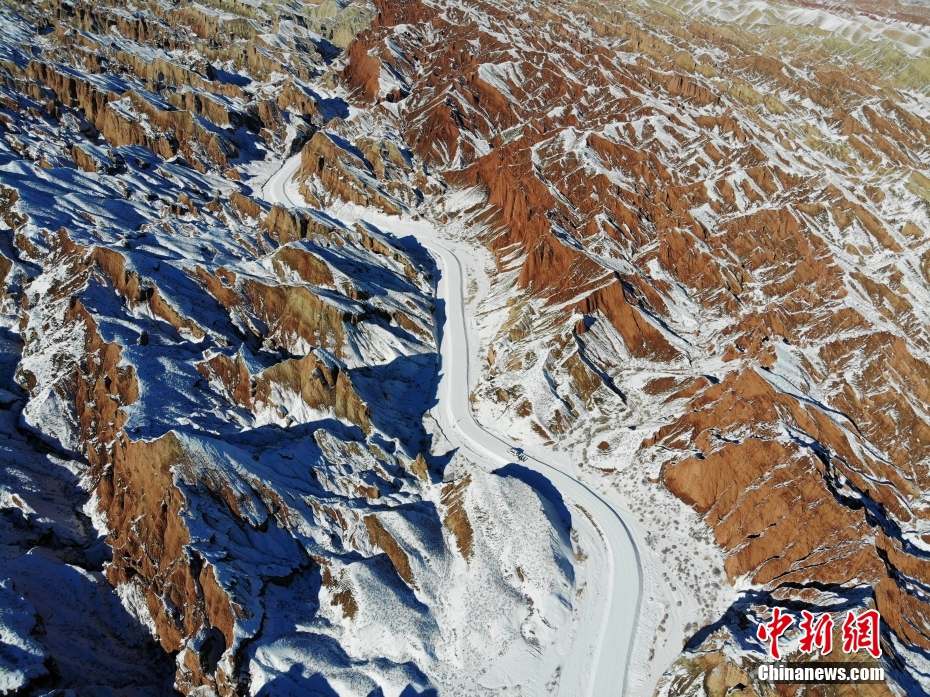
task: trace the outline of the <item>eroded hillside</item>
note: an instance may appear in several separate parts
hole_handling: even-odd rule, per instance
[[[662,693],[722,693],[734,686],[767,694],[772,686],[750,686],[755,624],[772,604],[838,611],[875,606],[883,613],[885,663],[899,690],[925,692],[930,612],[926,594],[930,525],[926,496],[930,458],[928,314],[930,283],[930,120],[927,12],[919,6],[890,3],[868,8],[772,3],[422,3],[392,3],[352,47],[346,73],[362,99],[402,113],[409,145],[457,187],[474,187],[487,197],[469,213],[478,238],[494,252],[488,296],[477,305],[485,340],[486,380],[474,396],[484,421],[575,454],[590,478],[632,508],[653,552],[662,560],[666,595],[652,595],[653,658],[684,653],[661,682]]]
[[[82,658],[52,636],[121,635],[119,651],[99,653],[93,673],[115,691],[280,695],[327,688],[338,694],[485,694],[522,686],[532,695],[556,688],[560,673],[548,659],[570,632],[586,556],[539,491],[453,452],[428,412],[436,403],[440,322],[434,261],[412,238],[391,234],[370,220],[421,221],[473,248],[468,294],[481,339],[482,375],[471,399],[480,422],[519,444],[562,452],[603,496],[629,510],[647,564],[629,688],[639,694],[781,694],[751,674],[763,651],[753,631],[772,604],[838,613],[875,606],[883,615],[882,660],[890,680],[856,694],[927,694],[930,642],[930,329],[930,14],[911,3],[667,2],[381,0],[349,3],[172,2],[4,3],[0,116],[4,373],[17,384],[0,393],[8,467],[0,481],[4,566],[1,589],[7,690],[76,686]],[[62,618],[38,578],[72,583],[75,615]],[[278,180],[300,207],[284,206],[270,184]]]
[[[373,6],[330,2],[300,7],[223,2],[76,3],[4,3],[0,93],[0,183],[3,199],[4,348],[2,526],[0,693],[45,694],[48,689],[94,689],[96,694],[308,694],[434,694],[437,688],[487,693],[480,680],[504,651],[544,653],[558,628],[569,628],[575,550],[539,493],[518,479],[468,461],[435,436],[427,412],[434,404],[439,368],[435,262],[418,244],[331,209],[333,201],[349,201],[373,211],[408,212],[435,183],[389,124],[341,125],[354,116],[333,61],[377,13]],[[294,209],[269,203],[261,187],[292,153],[300,153],[308,206]]]

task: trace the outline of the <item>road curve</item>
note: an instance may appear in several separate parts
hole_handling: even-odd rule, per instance
[[[605,605],[598,627],[579,627],[579,637],[594,641],[576,641],[577,650],[567,657],[563,672],[563,686],[586,684],[585,697],[615,697],[626,693],[627,679],[641,603],[642,565],[634,537],[618,511],[587,485],[569,473],[572,469],[559,462],[559,455],[546,450],[544,461],[530,453],[521,464],[546,476],[568,502],[584,509],[595,526],[606,548],[609,571],[606,578],[607,588],[598,589]],[[431,253],[442,271],[436,289],[437,296],[445,302],[445,323],[441,345],[442,375],[439,387],[439,403],[433,411],[447,438],[489,464],[506,464],[512,462],[511,445],[476,420],[469,399],[473,385],[472,363],[477,356],[478,343],[469,331],[466,315],[463,269],[453,242],[428,233],[422,224],[405,227],[401,219],[396,219],[395,234],[411,234]],[[262,188],[262,196],[268,201],[292,207],[304,207],[292,180],[299,164],[299,156],[294,156],[283,163]],[[567,697],[582,697],[576,693],[563,693]],[[588,655],[588,646],[593,646],[593,655]]]

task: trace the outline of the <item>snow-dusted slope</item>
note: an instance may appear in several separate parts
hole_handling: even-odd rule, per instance
[[[428,2],[384,3],[379,22],[354,45],[346,72],[361,102],[399,115],[408,144],[452,185],[443,195],[469,199],[445,212],[491,250],[490,284],[473,286],[481,376],[470,396],[480,422],[510,443],[557,450],[600,495],[627,507],[643,532],[643,567],[660,571],[644,584],[642,623],[650,624],[643,655],[632,662],[645,673],[665,672],[658,689],[667,694],[744,690],[767,695],[775,689],[754,679],[752,667],[765,651],[750,630],[774,603],[815,610],[875,607],[883,613],[889,686],[863,688],[867,693],[926,692],[927,613],[925,586],[930,459],[927,404],[928,192],[928,74],[925,6],[911,3],[576,2],[564,4]]]
[[[864,695],[928,694],[930,550],[930,66],[927,7],[910,2],[708,1],[355,0],[334,2],[10,0],[0,5],[0,293],[3,315],[0,504],[0,690],[30,694],[81,687],[86,663],[93,691],[118,694],[267,695],[628,695],[777,694],[752,671],[765,650],[751,629],[773,603],[821,611],[880,609],[887,684],[857,688]],[[63,612],[43,578],[54,578],[75,600]],[[785,639],[791,657],[803,660],[794,630]]]
[[[328,183],[369,210],[416,199],[413,184],[377,191],[374,170],[413,179],[416,168],[391,125],[351,110],[326,63],[337,51],[317,31],[340,36],[370,15],[368,7],[341,8],[292,22],[256,9],[151,3],[144,6],[27,4],[2,8],[5,69],[0,157],[3,214],[4,393],[3,539],[0,692],[23,694],[84,688],[117,694],[371,695],[549,693],[558,686],[591,596],[607,563],[593,527],[575,527],[557,491],[446,441],[430,415],[439,383],[434,261],[422,247],[320,202],[297,210],[268,204],[274,180],[260,190],[291,149],[305,151],[276,176],[290,185],[298,164],[343,173]],[[59,609],[43,578],[71,589],[73,605]],[[341,119],[365,130],[351,144],[337,129]],[[50,15],[58,31],[45,34],[45,15]],[[90,677],[77,669],[83,655]]]
[[[514,445],[493,434],[476,420],[470,400],[478,356],[473,317],[469,319],[464,290],[466,281],[461,260],[476,257],[475,247],[447,238],[432,224],[349,207],[342,210],[402,237],[410,234],[436,258],[441,272],[437,285],[444,323],[436,329],[441,342],[441,375],[438,404],[431,410],[444,437],[468,453],[469,457],[490,467],[540,472],[572,509],[572,531],[584,540],[586,588],[575,611],[578,624],[573,633],[564,633],[556,666],[559,671],[558,694],[599,696],[625,693],[639,610],[642,583],[639,553],[620,513],[572,474],[574,467],[552,463],[553,454],[543,451],[515,462]],[[262,189],[269,201],[300,209],[304,204],[293,179],[300,159],[296,156],[283,163]],[[519,666],[512,665],[495,669],[512,675],[523,671]]]

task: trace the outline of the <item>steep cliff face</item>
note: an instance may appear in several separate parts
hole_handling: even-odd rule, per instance
[[[379,16],[350,50],[345,73],[360,103],[387,110],[395,84],[404,96],[397,104],[410,148],[468,196],[468,206],[449,206],[493,253],[489,297],[477,305],[485,347],[485,383],[472,395],[485,422],[574,454],[593,481],[606,483],[637,515],[653,553],[665,564],[666,599],[653,593],[655,619],[650,656],[666,662],[661,692],[722,694],[747,680],[752,651],[731,652],[756,642],[747,626],[775,601],[813,608],[877,607],[885,620],[884,660],[898,691],[926,692],[921,658],[927,647],[930,609],[920,576],[928,553],[928,334],[926,161],[930,151],[926,40],[930,17],[918,6],[889,3],[874,8],[798,3],[714,4],[682,1],[664,5],[583,2],[543,7],[529,3],[378,3]],[[713,552],[694,565],[707,532]]]

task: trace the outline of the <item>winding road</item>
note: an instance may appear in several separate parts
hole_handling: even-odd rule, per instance
[[[618,510],[586,484],[571,474],[574,469],[559,461],[559,455],[549,450],[526,448],[527,457],[521,464],[545,476],[558,490],[573,512],[573,526],[592,525],[597,533],[591,536],[606,547],[600,574],[589,581],[589,589],[579,599],[579,623],[571,649],[563,661],[559,692],[566,697],[615,697],[626,694],[630,661],[642,597],[642,563],[634,537]],[[445,303],[445,323],[441,344],[442,373],[434,415],[449,441],[472,454],[475,461],[497,466],[514,462],[510,444],[476,420],[469,399],[474,381],[479,375],[477,332],[468,320],[461,255],[469,253],[464,243],[442,239],[432,227],[422,222],[391,218],[375,213],[370,222],[399,236],[413,235],[433,256],[442,272],[435,292]],[[261,191],[264,200],[290,207],[305,207],[293,178],[299,164],[299,155],[287,160],[266,182]]]

